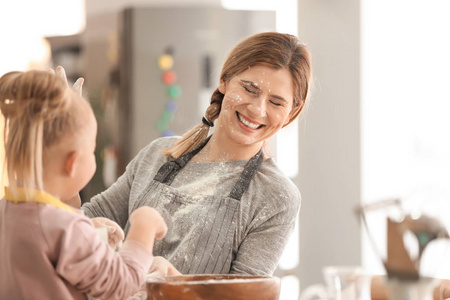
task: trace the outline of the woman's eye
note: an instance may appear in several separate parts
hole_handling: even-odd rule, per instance
[[[270,100],[268,101],[276,106],[281,106],[281,103],[276,102],[272,100]]]
[[[256,92],[246,86],[243,86],[245,90],[246,91],[253,94],[256,94]]]

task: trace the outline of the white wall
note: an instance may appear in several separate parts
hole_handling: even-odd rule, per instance
[[[371,202],[394,197],[401,199],[403,208],[407,211],[415,214],[424,213],[436,218],[450,229],[450,220],[447,215],[450,210],[450,141],[448,137],[450,122],[448,115],[450,108],[450,91],[448,87],[450,63],[450,41],[447,37],[450,26],[448,15],[450,8],[450,2],[446,0],[393,1],[387,0],[362,0],[362,99],[362,142],[363,202]],[[450,245],[440,248],[439,243],[432,243],[427,246],[421,261],[421,275],[439,278],[450,278]],[[373,249],[373,245],[367,242],[363,247],[365,266],[373,272],[384,272],[384,268]],[[370,230],[380,253],[385,254],[385,232],[379,223]]]
[[[361,265],[361,237],[358,219],[353,212],[354,207],[360,203],[361,194],[360,163],[360,35],[359,29],[360,5],[359,0],[344,0],[340,1],[324,0],[299,0],[299,36],[309,47],[312,53],[315,83],[312,91],[311,104],[300,124],[300,172],[296,182],[302,193],[303,200],[300,218],[300,277],[301,289],[311,284],[323,282],[321,267],[328,265]]]

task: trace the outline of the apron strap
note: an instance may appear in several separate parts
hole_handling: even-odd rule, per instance
[[[200,146],[188,153],[174,160],[164,163],[160,168],[154,178],[154,180],[165,184],[170,185],[173,181],[176,176],[183,167],[207,144],[211,137],[210,135]],[[244,192],[245,192],[260,166],[263,160],[263,156],[262,149],[260,149],[245,166],[244,169],[229,195],[232,199],[240,200]]]
[[[194,156],[207,144],[211,137],[210,135],[202,144],[195,149],[188,153],[174,160],[164,163],[160,168],[154,178],[154,180],[169,185],[171,184],[176,176],[179,172],[192,158]]]
[[[232,199],[240,200],[243,194],[247,189],[250,183],[263,161],[263,154],[261,148],[258,153],[247,163],[244,169],[229,195]]]

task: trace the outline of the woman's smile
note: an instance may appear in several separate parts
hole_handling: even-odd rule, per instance
[[[237,117],[241,125],[244,129],[249,130],[253,132],[263,127],[264,125],[254,121],[242,115],[238,112],[236,112]]]

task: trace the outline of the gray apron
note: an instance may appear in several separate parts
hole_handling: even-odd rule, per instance
[[[161,256],[169,260],[177,270],[184,274],[228,274],[234,257],[233,248],[240,207],[240,200],[262,162],[263,158],[261,149],[246,165],[239,178],[230,192],[227,196],[217,195],[203,196],[189,195],[181,192],[170,186],[178,172],[209,142],[209,137],[201,146],[189,153],[162,165],[149,186],[144,191],[131,209],[130,213],[138,207],[144,205],[151,206],[160,212],[168,226],[168,231],[165,237],[159,241],[155,241],[153,256]]]

